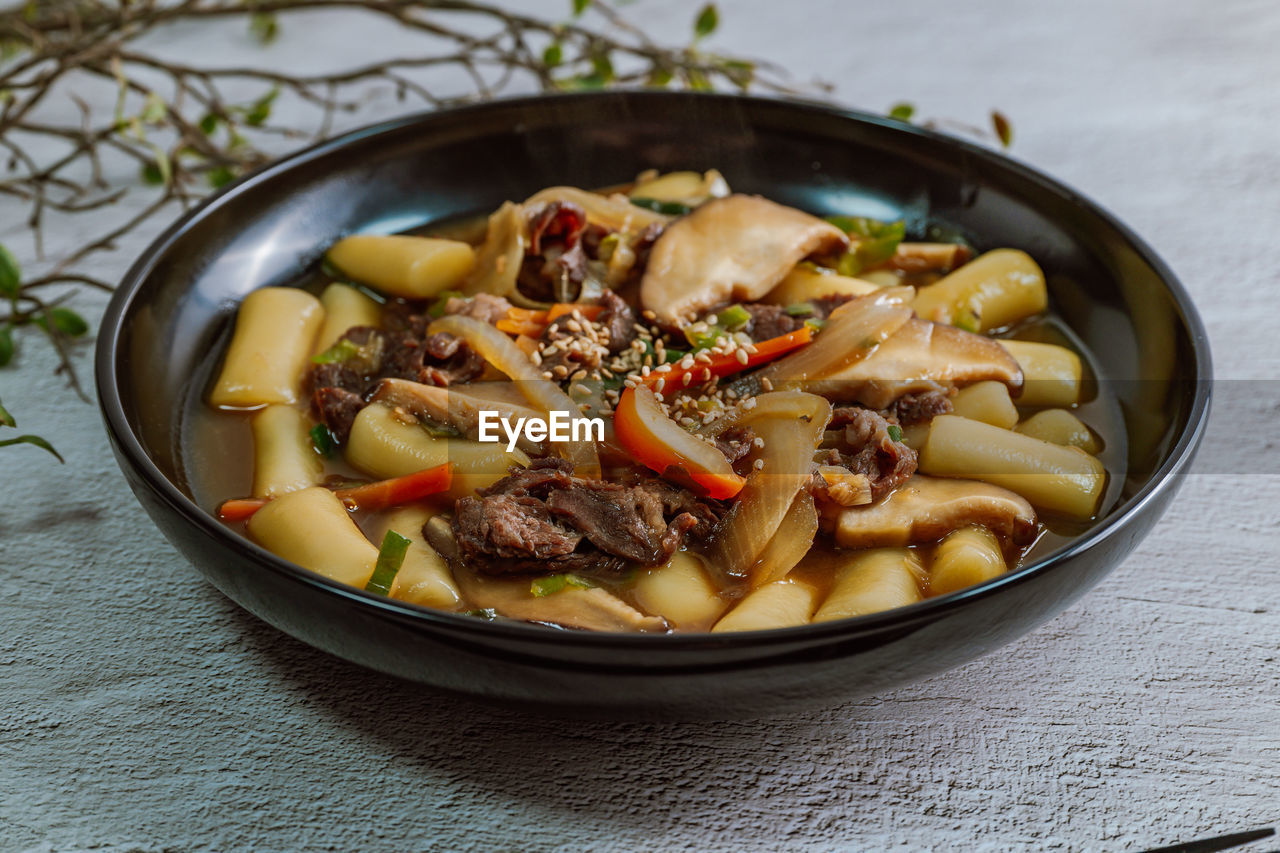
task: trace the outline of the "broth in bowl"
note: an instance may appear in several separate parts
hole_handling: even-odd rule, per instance
[[[642,174],[633,184],[603,192],[553,186],[480,219],[447,224],[421,235],[354,235],[329,247],[325,280],[256,290],[241,305],[230,342],[195,418],[187,467],[200,500],[273,553],[341,582],[427,607],[587,631],[760,631],[879,612],[990,580],[1083,530],[1114,502],[1125,456],[1117,405],[1102,392],[1087,352],[1049,310],[1044,275],[1030,256],[1012,248],[976,253],[964,241],[907,241],[905,225],[847,216],[820,217],[756,196],[734,194],[719,173]]]

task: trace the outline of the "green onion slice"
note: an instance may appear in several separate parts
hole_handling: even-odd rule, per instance
[[[387,531],[382,541],[374,571],[365,587],[365,591],[389,595],[394,580],[404,561],[410,543],[409,539],[393,531]]]

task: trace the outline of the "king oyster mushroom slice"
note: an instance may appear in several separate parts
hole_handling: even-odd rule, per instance
[[[480,382],[468,384],[465,389],[431,386],[405,379],[387,378],[380,382],[370,401],[403,408],[411,414],[453,427],[470,440],[478,440],[480,411],[491,411],[515,424],[522,418],[543,419],[545,415],[527,406],[527,401],[512,382]],[[521,429],[517,442],[519,448],[527,453],[541,455],[544,450],[542,443],[530,441]],[[501,442],[505,444],[508,438],[501,427],[490,427],[490,434],[497,433]]]
[[[800,260],[813,253],[841,250],[849,243],[844,233],[829,223],[801,211],[755,196],[737,194],[709,201],[668,226],[653,246],[640,289],[641,307],[654,312],[659,323],[674,327],[727,300],[747,301],[761,298],[788,274]]]
[[[1023,543],[1035,532],[1036,515],[1031,505],[1019,495],[1005,489],[978,481],[930,477],[917,474],[893,492],[874,504],[840,510],[836,518],[835,538],[838,545],[847,548],[897,547],[935,541],[954,530],[973,524],[984,526],[999,536]]]
[[[809,383],[806,390],[840,401],[854,401],[875,409],[885,408],[904,394],[932,390],[943,390],[952,385],[962,386],[985,380],[996,380],[1005,383],[1015,395],[1021,392],[1023,375],[1018,363],[998,341],[948,325],[935,323],[913,317],[868,356],[833,374]]]

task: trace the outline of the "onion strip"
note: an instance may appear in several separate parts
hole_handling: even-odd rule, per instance
[[[765,445],[756,458],[763,461],[763,467],[753,470],[724,520],[708,553],[710,564],[732,577],[748,577],[811,475],[813,454],[831,417],[831,405],[825,398],[797,391],[784,391],[758,395],[756,406],[732,419],[738,425],[749,424]]]
[[[885,340],[907,323],[914,314],[908,304],[915,293],[911,287],[892,287],[856,298],[838,307],[832,312],[823,329],[809,346],[771,364],[756,374],[759,379],[768,379],[774,384],[803,382],[807,380],[824,378],[868,356]]]

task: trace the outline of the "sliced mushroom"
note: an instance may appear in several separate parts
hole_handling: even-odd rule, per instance
[[[978,481],[929,477],[917,474],[892,493],[870,506],[842,509],[836,518],[835,535],[837,544],[845,548],[897,547],[911,544],[936,541],[952,531],[971,524],[980,525],[1003,537],[1022,544],[1035,532],[1036,515],[1031,505],[1024,499],[1011,491]]]
[[[664,619],[643,613],[602,588],[569,588],[541,597],[533,596],[530,577],[500,579],[478,576],[464,570],[454,572],[467,600],[477,607],[491,609],[510,619],[551,624],[569,628],[603,631],[624,631],[665,632],[668,626]]]
[[[813,253],[838,250],[847,245],[847,237],[836,227],[807,213],[758,197],[737,194],[710,201],[670,225],[654,245],[639,292],[644,309],[653,311],[662,324],[677,326],[716,304],[731,300],[757,300],[782,280],[800,260]]]
[[[1022,388],[1023,376],[1017,362],[998,341],[953,327],[923,320],[917,317],[910,320],[867,357],[828,377],[810,382],[806,390],[840,401],[855,401],[874,409],[886,408],[904,394],[933,390],[944,390],[950,385],[965,385],[984,380],[997,380],[1006,384],[1014,394]]]
[[[509,419],[513,425],[523,418],[543,419],[544,415],[528,406],[524,397],[511,382],[483,382],[468,384],[465,391],[456,387],[450,388],[431,386],[409,380],[390,378],[381,380],[370,401],[395,407],[402,407],[411,414],[454,427],[464,436],[472,440],[478,440],[480,411],[497,412],[497,417]],[[516,445],[528,454],[542,455],[544,448],[540,443],[529,441],[522,431]],[[500,438],[505,445],[506,435],[500,433]]]

